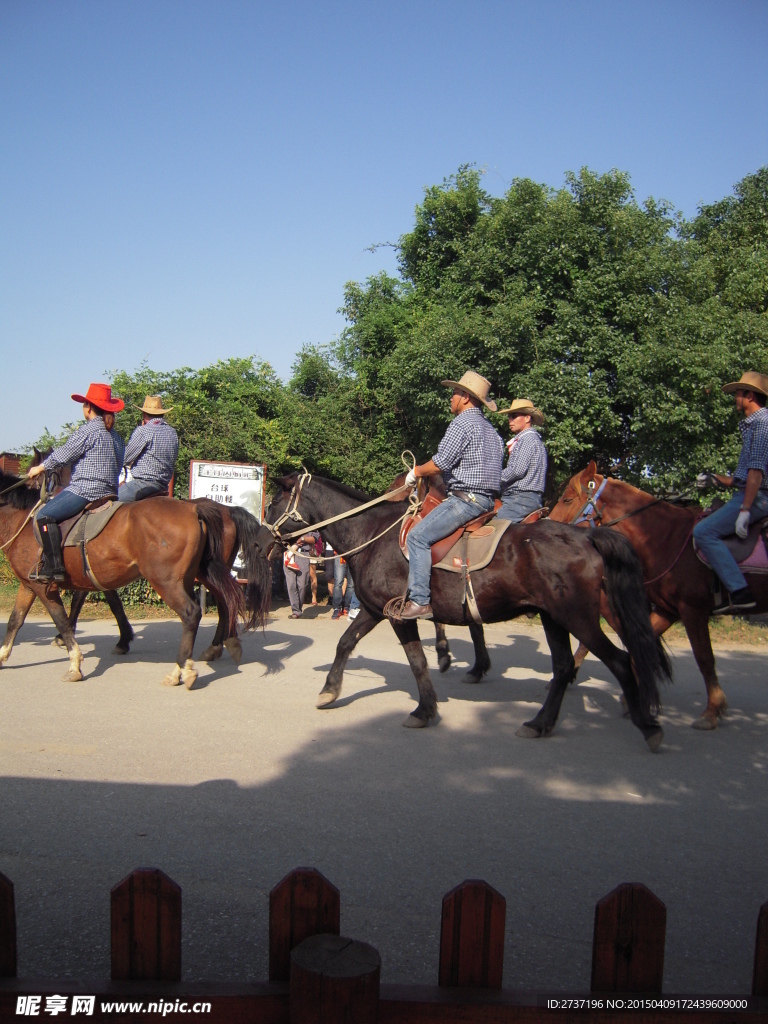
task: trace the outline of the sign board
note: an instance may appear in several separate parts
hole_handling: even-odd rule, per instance
[[[190,460],[190,472],[189,495],[191,499],[200,498],[208,498],[223,505],[244,507],[262,523],[264,516],[265,497],[264,488],[267,467],[261,463],[255,465],[197,460]]]

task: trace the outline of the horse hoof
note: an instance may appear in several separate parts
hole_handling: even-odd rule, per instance
[[[129,651],[129,647],[118,644],[113,649],[111,654],[121,656],[127,655]]]
[[[543,734],[530,726],[523,724],[516,732],[516,736],[523,738],[541,738]]]
[[[483,678],[482,674],[474,674],[467,672],[462,678],[461,682],[468,684],[476,684],[481,683]]]
[[[703,715],[694,721],[691,727],[697,730],[704,731],[711,731],[716,729],[719,723],[716,717],[711,717]]]
[[[55,638],[51,642],[51,646],[60,647],[58,648],[66,649],[66,645],[63,639],[60,634],[57,634]]]
[[[242,648],[240,640],[238,637],[232,637],[224,641],[224,646],[227,650],[235,663],[238,667],[242,659]]]
[[[416,729],[426,728],[429,724],[429,720],[421,717],[416,712],[412,712],[402,723],[403,727],[407,728]]]
[[[221,645],[211,645],[199,655],[199,660],[210,662],[217,660],[221,657],[223,649]]]
[[[181,671],[177,666],[163,678],[162,685],[170,687],[179,685],[181,682]]]
[[[446,672],[450,667],[452,660],[450,654],[439,657],[439,663],[438,661],[439,671],[441,674]]]
[[[646,736],[646,741],[650,751],[654,753],[658,751],[663,741],[663,730],[660,728],[648,736]]]
[[[336,701],[338,696],[337,694],[331,692],[321,691],[316,702],[316,707],[320,709],[328,706]]]
[[[181,679],[186,689],[190,690],[193,686],[198,677],[198,673],[194,667],[194,663],[190,660],[187,660],[184,667],[181,671]]]
[[[82,673],[78,671],[71,670],[62,676],[62,680],[66,682],[73,682],[82,681],[83,677]]]

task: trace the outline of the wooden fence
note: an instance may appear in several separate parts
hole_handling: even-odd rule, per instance
[[[211,1006],[202,1016],[208,1024],[369,1024],[509,1024],[532,1024],[577,1016],[581,1023],[634,1020],[637,1024],[661,1024],[681,1016],[691,1022],[768,1021],[768,902],[759,909],[751,995],[745,998],[676,996],[662,994],[666,922],[665,905],[642,884],[622,884],[596,904],[590,992],[578,994],[502,989],[506,904],[504,898],[483,880],[466,880],[443,898],[438,986],[380,985],[380,958],[373,946],[340,936],[340,892],[315,869],[296,868],[271,891],[269,905],[269,980],[262,983],[229,984],[181,981],[181,888],[159,869],[138,869],[113,888],[111,895],[111,981],[18,980],[14,886],[0,873],[0,1023],[29,1015],[44,1017],[58,1004],[62,1018],[75,1013],[74,999],[95,998],[89,1013],[84,1003],[77,1010],[95,1020],[145,1021],[154,1014],[176,1021],[200,1014],[197,1003]]]

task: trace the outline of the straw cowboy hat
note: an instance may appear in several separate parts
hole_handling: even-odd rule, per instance
[[[146,395],[143,406],[137,407],[143,412],[155,417],[164,415],[172,411],[173,407],[165,408],[163,406],[161,396]]]
[[[768,397],[768,376],[753,371],[749,371],[742,374],[742,378],[737,382],[729,383],[722,387],[722,391],[729,394],[739,390],[758,392],[764,396]]]
[[[444,387],[459,388],[466,392],[486,406],[492,412],[496,412],[497,408],[496,403],[488,398],[491,387],[490,382],[485,378],[473,371],[467,371],[463,375],[460,381],[446,380],[440,381]]]
[[[76,394],[72,394],[71,398],[77,402],[82,404],[86,402],[102,411],[109,412],[118,412],[124,409],[124,401],[119,398],[113,398],[111,392],[111,385],[100,383],[91,383],[85,395]]]
[[[498,410],[499,414],[503,414],[511,416],[529,415],[533,424],[541,426],[545,422],[545,418],[542,412],[537,408],[533,404],[529,399],[514,399],[509,408]]]

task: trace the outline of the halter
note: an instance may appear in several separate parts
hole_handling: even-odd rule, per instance
[[[597,490],[594,478],[590,480],[587,485],[588,496],[586,502],[577,516],[571,523],[577,526],[585,522],[590,524],[590,528],[594,528],[601,523],[603,516],[602,512],[597,508],[597,502],[603,491],[609,478],[605,477]]]

